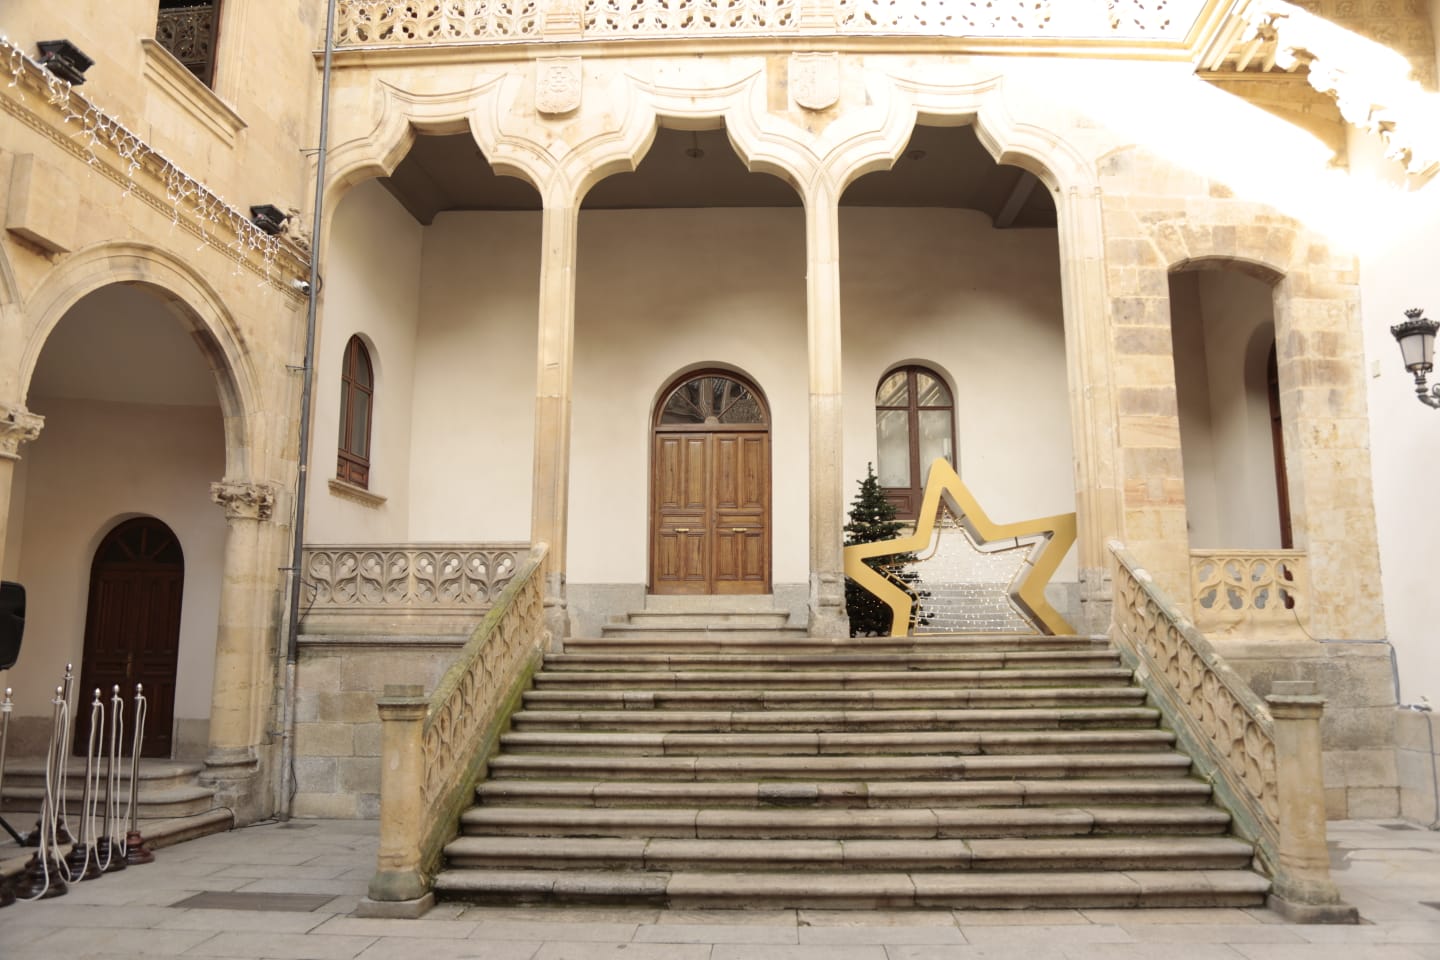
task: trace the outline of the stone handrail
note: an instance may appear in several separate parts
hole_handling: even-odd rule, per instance
[[[899,4],[886,0],[534,0],[504,4],[485,0],[456,0],[444,3],[406,4],[388,0],[339,0],[336,13],[336,48],[407,47],[443,44],[541,42],[584,40],[817,35],[963,37],[1009,39],[1067,39],[1182,40],[1204,6],[1204,0],[958,0],[940,0],[925,4]]]
[[[1233,818],[1234,831],[1254,843],[1261,867],[1273,877],[1272,905],[1294,916],[1315,919],[1348,919],[1354,910],[1343,906],[1329,874],[1320,754],[1319,719],[1324,702],[1309,683],[1276,684],[1277,692],[1262,700],[1227,663],[1119,542],[1108,544],[1116,561],[1112,636],[1180,742]]]
[[[524,561],[530,545],[522,543],[456,544],[327,545],[306,547],[303,562],[307,586],[312,589],[307,613],[337,610],[382,610],[403,607],[417,609],[483,609],[496,599]]]
[[[1207,635],[1244,630],[1247,636],[1284,634],[1305,635],[1308,619],[1309,597],[1308,570],[1305,552],[1296,550],[1191,550],[1191,608],[1196,626]]]
[[[382,724],[380,840],[377,871],[369,886],[370,899],[381,901],[413,901],[424,897],[444,844],[456,831],[460,811],[473,800],[473,789],[497,743],[500,734],[541,659],[547,640],[543,600],[543,569],[548,549],[545,543],[535,543],[525,564],[516,572],[429,698],[415,686],[387,686],[378,704]]]

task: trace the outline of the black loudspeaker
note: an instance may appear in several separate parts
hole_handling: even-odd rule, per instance
[[[0,581],[0,670],[7,670],[14,666],[18,658],[24,629],[26,610],[25,591],[21,584],[8,581]]]

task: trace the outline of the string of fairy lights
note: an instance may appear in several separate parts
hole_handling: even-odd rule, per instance
[[[203,247],[208,244],[226,251],[235,262],[236,273],[257,254],[265,282],[281,285],[274,269],[281,250],[281,238],[264,233],[240,210],[222,199],[118,120],[76,90],[70,82],[51,73],[4,35],[0,35],[0,56],[10,77],[8,85],[24,101],[26,87],[39,88],[47,103],[62,113],[61,127],[73,128],[72,139],[80,146],[92,166],[101,163],[101,153],[108,151],[118,162],[119,171],[125,182],[123,198],[140,186],[136,178],[144,170],[150,170],[163,185],[165,202],[171,206],[173,227],[187,220],[199,231]]]

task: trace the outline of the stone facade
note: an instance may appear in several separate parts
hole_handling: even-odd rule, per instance
[[[1429,146],[1412,131],[1409,74],[1377,93],[1341,70],[1349,41],[1297,41],[1288,4],[1244,23],[1245,5],[1179,4],[1164,18],[1143,4],[950,4],[916,13],[873,2],[752,3],[725,25],[643,5],[594,12],[555,2],[509,19],[470,3],[430,19],[386,4],[342,1],[328,89],[318,68],[326,5],[311,1],[263,22],[242,3],[224,5],[213,87],[202,84],[151,39],[154,5],[19,2],[1,13],[4,127],[0,148],[0,565],[6,579],[36,577],[33,623],[68,617],[44,653],[29,653],[7,684],[35,688],[85,649],[77,602],[102,525],[122,515],[159,511],[136,500],[86,522],[96,529],[48,539],[64,507],[25,507],[69,468],[21,465],[29,444],[44,452],[46,401],[190,403],[129,388],[85,391],[50,338],[85,298],[120,284],[151,295],[149,311],[178,321],[212,376],[224,466],[212,478],[218,549],[196,554],[188,570],[214,594],[212,617],[182,626],[186,685],[209,686],[208,706],[180,716],[205,728],[207,775],[248,820],[286,805],[280,770],[293,751],[297,815],[376,816],[380,727],[373,700],[389,684],[433,686],[492,596],[458,612],[313,609],[297,653],[286,644],[294,516],[309,513],[307,546],[364,542],[394,553],[495,540],[548,544],[543,609],[553,637],[620,615],[647,580],[651,394],[679,374],[711,365],[757,375],[774,409],[773,583],[814,635],[843,634],[842,526],[848,493],[874,453],[873,397],[877,375],[901,363],[931,362],[958,383],[1006,372],[957,431],[962,472],[993,470],[993,492],[1022,517],[1076,511],[1079,540],[1054,591],[1083,632],[1110,629],[1112,541],[1120,541],[1185,608],[1191,601],[1194,496],[1188,494],[1172,303],[1175,277],[1201,271],[1243,274],[1269,289],[1286,489],[1308,603],[1290,627],[1232,618],[1214,644],[1264,696],[1276,680],[1314,680],[1330,704],[1323,723],[1326,799],[1331,816],[1426,816],[1418,711],[1397,712],[1396,669],[1418,637],[1386,621],[1390,542],[1377,526],[1377,492],[1404,464],[1372,456],[1374,366],[1364,282],[1393,261],[1367,181],[1336,168],[1373,139],[1393,156],[1374,163],[1434,211]],[[474,170],[523,183],[525,198],[478,210],[454,203],[423,221],[368,181],[390,186],[419,139],[469,135]],[[692,181],[673,199],[641,166],[662,135],[720,131],[743,172],[777,178],[786,198],[733,209]],[[352,334],[369,343],[390,405],[375,412],[376,480],[367,492],[329,479],[341,353]],[[988,168],[1024,171],[984,212],[923,181],[916,131],[967,127]],[[1434,36],[1418,7],[1357,13],[1355,4],[1300,5],[1410,56],[1422,84],[1434,77]],[[1310,76],[1309,106],[1336,108],[1313,131],[1255,109],[1245,90]],[[34,60],[34,42],[64,33],[98,60],[83,88],[58,84]],[[312,249],[318,260],[313,417],[304,505],[298,466]],[[900,177],[915,169],[914,210],[855,208],[845,199],[867,175]],[[866,273],[891,249],[914,263],[955,242],[923,274],[890,286]],[[639,170],[639,200],[599,211],[589,203],[610,177]],[[1055,225],[1006,234],[1033,191],[1049,199]],[[260,233],[244,210],[264,202],[295,213],[282,237]],[[1296,71],[1259,82],[1247,63],[1267,43]],[[634,275],[617,282],[636,234],[651,240]],[[317,163],[322,96],[329,108],[328,153]],[[1422,237],[1440,222],[1412,212]],[[1422,301],[1433,279],[1409,276]],[[82,462],[78,446],[50,464]]]

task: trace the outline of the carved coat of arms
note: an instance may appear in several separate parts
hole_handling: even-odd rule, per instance
[[[789,63],[789,88],[794,101],[803,108],[814,111],[824,110],[834,105],[839,100],[840,88],[839,57],[837,53],[810,52],[792,54]]]
[[[553,115],[567,114],[579,108],[581,100],[582,80],[581,60],[577,57],[541,58],[536,61],[537,71],[536,107],[542,114]]]

